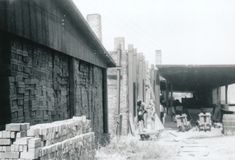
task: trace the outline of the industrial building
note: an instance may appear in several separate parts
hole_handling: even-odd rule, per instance
[[[0,5],[0,102],[1,111],[0,114],[0,129],[4,129],[5,124],[13,122],[29,122],[32,124],[45,123],[54,121],[67,119],[76,116],[85,115],[92,121],[92,127],[96,137],[96,142],[102,143],[108,134],[107,85],[107,67],[115,67],[115,63],[98,38],[92,31],[88,24],[71,0],[58,0],[54,1],[44,0],[19,0],[15,1],[7,0],[1,0]]]

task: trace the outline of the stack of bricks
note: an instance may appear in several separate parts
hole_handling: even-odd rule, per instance
[[[96,136],[96,141],[98,145],[98,140],[102,143],[101,137],[104,131],[103,120],[103,102],[104,97],[103,92],[104,87],[103,82],[104,78],[103,73],[103,69],[94,65],[68,56],[47,48],[38,45],[32,42],[22,40],[22,39],[15,38],[11,42],[10,50],[9,51],[10,57],[9,76],[7,81],[9,82],[9,98],[11,117],[11,122],[14,123],[28,122],[33,125],[35,124],[44,123],[67,119],[73,115],[77,116],[86,115],[91,121],[92,127]],[[71,70],[71,59],[76,63]],[[71,88],[74,84],[74,90]]]
[[[69,114],[68,110],[69,106],[69,57],[50,50],[45,48],[40,47],[35,44],[28,42],[20,41],[16,39],[12,41],[10,53],[11,57],[10,62],[10,74],[9,78],[10,92],[11,120],[13,122],[30,122],[31,124],[35,124],[55,121],[69,118]]]
[[[74,117],[71,119],[66,120],[62,121],[58,121],[51,123],[40,124],[32,126],[30,128],[27,133],[28,136],[32,137],[36,137],[41,138],[45,146],[48,146],[55,143],[61,142],[67,139],[86,133],[91,132],[90,124],[90,120],[87,120],[85,116],[81,116],[83,117]]]
[[[91,120],[91,124],[96,136],[96,141],[97,145],[103,143],[102,136],[104,134],[103,105],[103,97],[104,99],[103,92],[104,94],[102,84],[103,79],[103,74],[102,69],[99,68],[95,66],[82,61],[74,60],[74,76],[75,82],[76,82],[74,87],[75,89],[74,93],[76,98],[75,101],[75,114],[76,116],[85,115]]]
[[[22,141],[20,140],[27,136],[27,131],[29,128],[29,123],[13,123],[11,124],[7,124],[6,126],[6,130],[4,131],[0,131],[0,159],[17,159],[20,157],[20,153],[27,150],[27,146],[26,145],[22,143],[17,143]]]
[[[41,149],[40,160],[46,160],[50,159],[51,160],[64,159],[68,160],[71,159],[88,160],[92,160],[94,159],[95,151],[95,142],[94,133],[92,132],[84,134],[80,135],[79,135],[64,141],[48,146],[44,147]]]
[[[95,151],[95,137],[93,132],[91,132],[90,121],[91,120],[87,120],[85,116],[81,117],[74,117],[70,119],[62,121],[53,122],[53,123],[40,124],[29,127],[29,123],[14,123],[6,125],[6,130],[0,132],[0,160],[39,160],[45,160],[49,159],[53,160],[60,159],[71,159],[90,160],[94,159]]]

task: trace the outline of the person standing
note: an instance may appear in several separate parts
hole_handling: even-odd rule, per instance
[[[164,119],[165,109],[162,102],[160,102],[160,119],[163,124],[164,124]]]
[[[139,128],[140,131],[143,131],[145,121],[144,116],[144,115],[146,112],[146,111],[143,104],[141,100],[138,100],[137,103],[137,115],[138,113],[137,117],[137,121]]]

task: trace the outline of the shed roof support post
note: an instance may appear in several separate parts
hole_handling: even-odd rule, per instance
[[[170,98],[171,98],[170,101],[170,107],[174,106],[173,105],[173,86],[174,85],[170,84],[170,95],[171,93]]]
[[[169,107],[169,84],[167,80],[166,83],[166,107]]]
[[[225,85],[225,103],[228,104],[228,85]]]
[[[219,87],[217,89],[217,104],[221,104],[221,91]]]
[[[106,135],[107,134],[109,133],[108,122],[108,96],[107,81],[107,70],[105,69],[102,70],[103,78],[103,87],[102,85],[103,89],[103,124],[104,126],[103,131]]]

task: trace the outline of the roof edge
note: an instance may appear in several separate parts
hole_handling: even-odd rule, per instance
[[[87,33],[87,37],[91,42],[98,50],[102,55],[102,57],[106,60],[108,68],[109,67],[115,67],[116,65],[115,61],[113,59],[103,45],[93,31],[86,20],[81,13],[78,8],[72,0],[61,0],[57,2],[68,4],[67,5],[70,7],[65,7],[65,8],[77,21],[75,22],[77,26],[79,24],[81,26],[81,30],[85,33]],[[68,9],[71,8],[71,10]]]

